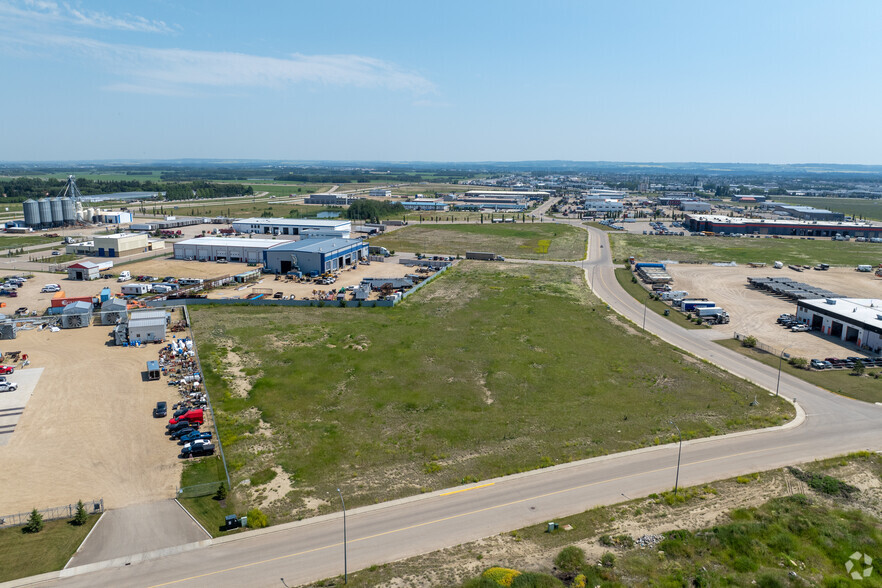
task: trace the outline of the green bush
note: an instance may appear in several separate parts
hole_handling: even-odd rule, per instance
[[[601,560],[601,564],[605,567],[610,568],[614,567],[616,559],[615,555],[611,552],[607,552],[602,555]]]
[[[510,588],[564,588],[564,584],[556,577],[546,574],[527,572],[515,577]]]
[[[268,518],[259,508],[253,508],[247,512],[247,523],[249,528],[259,529],[260,528],[264,528],[268,526]]]
[[[227,492],[226,487],[224,483],[220,483],[216,492],[214,496],[213,495],[214,500],[220,501],[225,500],[227,496]]]
[[[603,534],[605,535],[601,535],[599,539],[599,543],[604,546],[610,547],[614,546],[614,542],[611,536],[607,534]]]
[[[749,336],[742,339],[741,344],[743,347],[752,348],[756,346],[758,342],[755,336]]]
[[[572,573],[577,571],[583,567],[585,563],[585,551],[576,546],[568,546],[561,550],[554,561],[557,568],[566,573]]]

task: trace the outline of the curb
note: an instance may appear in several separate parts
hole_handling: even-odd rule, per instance
[[[101,515],[98,520],[80,544],[74,554],[68,561],[62,569],[67,569],[70,564],[86,543],[91,535],[99,525],[103,519],[107,511],[105,510]]]
[[[173,499],[178,505],[187,515],[208,537],[211,540],[212,536],[190,512],[179,502],[177,498]]]

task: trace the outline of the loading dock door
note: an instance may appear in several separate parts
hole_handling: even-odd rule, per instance
[[[291,260],[281,260],[280,263],[280,271],[282,274],[286,274],[293,269]]]
[[[830,334],[831,336],[840,338],[842,337],[843,325],[842,323],[835,321],[831,321],[831,329]]]
[[[823,315],[815,314],[812,316],[811,327],[812,330],[821,330],[823,322]]]
[[[850,342],[856,343],[858,339],[859,334],[860,330],[854,327],[848,326],[846,330],[846,334],[845,341]]]

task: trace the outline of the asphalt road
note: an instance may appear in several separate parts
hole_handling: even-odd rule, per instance
[[[672,488],[676,471],[677,445],[665,445],[583,461],[353,510],[347,514],[349,571],[447,547],[588,509],[594,506],[619,502],[624,494],[631,498]],[[280,578],[292,586],[343,573],[343,521],[340,513],[213,541],[212,546],[48,582],[44,585],[73,587],[100,586],[282,586]],[[679,484],[686,486],[864,449],[882,450],[878,427],[882,421],[882,407],[842,398],[782,373],[780,385],[781,396],[796,400],[805,418],[790,426],[684,442]],[[775,390],[778,371],[699,338],[654,313],[646,313],[646,329],[665,340],[768,389]],[[591,229],[590,260],[584,268],[599,297],[641,327],[644,308],[620,288],[615,279],[605,233]]]

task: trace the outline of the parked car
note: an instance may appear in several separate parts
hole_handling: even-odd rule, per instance
[[[180,421],[184,421],[197,422],[201,424],[203,421],[203,409],[190,409],[185,413],[169,420],[169,424],[173,425]]]
[[[194,430],[194,431],[184,435],[179,438],[179,444],[185,444],[193,441],[200,440],[210,440],[212,437],[212,433],[208,431],[202,432]]]
[[[41,293],[55,293],[61,291],[61,287],[57,284],[47,284],[41,289]]]
[[[3,381],[5,382],[0,382],[0,393],[5,392],[11,392],[17,390],[18,384],[13,382],[9,382]]]
[[[810,362],[810,367],[816,369],[824,369],[826,368],[826,364],[823,360],[813,359]]]
[[[206,439],[198,439],[185,443],[183,448],[191,450],[195,448],[206,444],[210,444],[210,441]]]
[[[162,418],[167,416],[167,402],[163,401],[159,401],[161,402],[157,402],[156,406],[153,410],[153,418]]]
[[[206,443],[194,446],[184,446],[181,451],[180,456],[184,458],[206,455],[212,455],[214,452],[214,445],[211,443]]]
[[[14,373],[14,366],[4,365],[0,365],[0,374],[6,375]]]
[[[866,363],[867,359],[865,358],[853,356],[850,356],[845,359],[848,361],[855,363],[858,361],[860,361],[866,365]]]
[[[805,332],[810,331],[810,327],[808,325],[802,324],[797,324],[791,327],[791,331],[796,332]]]
[[[197,430],[191,426],[187,426],[189,427],[184,427],[171,433],[170,439],[175,440],[179,440],[182,436],[188,435],[192,433],[197,432]]]
[[[198,428],[198,425],[192,424],[188,421],[179,421],[178,423],[172,424],[167,425],[167,434],[171,434],[179,430],[187,427],[191,427],[195,429]]]

